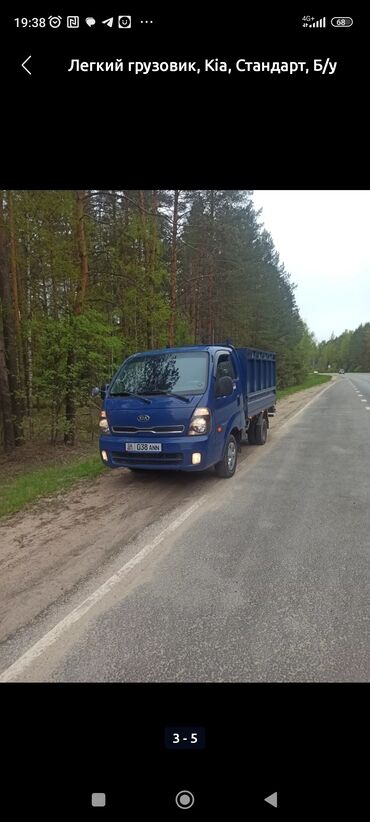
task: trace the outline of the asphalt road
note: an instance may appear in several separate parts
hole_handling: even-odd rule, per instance
[[[23,663],[3,676],[24,681],[368,681],[370,674],[369,637],[370,477],[370,374],[347,374],[332,383],[271,435],[265,447],[253,446],[232,480],[201,487],[192,500],[137,538],[129,566],[115,568],[116,575],[85,609],[81,609]]]

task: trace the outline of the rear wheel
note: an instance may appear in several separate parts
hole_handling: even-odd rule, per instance
[[[215,465],[215,470],[217,475],[222,478],[229,478],[233,476],[236,470],[237,458],[237,443],[235,437],[230,433],[225,449],[223,459]]]
[[[263,418],[262,423],[261,425],[256,425],[256,434],[255,443],[258,445],[264,445],[267,439],[267,422],[265,418]]]

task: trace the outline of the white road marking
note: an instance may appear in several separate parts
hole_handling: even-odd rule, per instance
[[[205,502],[206,497],[203,496],[181,514],[155,538],[126,563],[122,567],[55,626],[0,675],[0,683],[13,681],[17,677],[64,634],[71,626],[77,622],[95,605],[118,584],[136,566],[140,563],[170,534],[174,531]]]
[[[365,409],[365,410],[369,410],[370,412],[370,406],[366,406]]]
[[[365,399],[361,399],[362,402],[367,402],[367,400]]]

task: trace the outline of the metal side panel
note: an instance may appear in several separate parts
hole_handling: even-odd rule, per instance
[[[252,417],[264,410],[266,410],[270,407],[276,404],[276,389],[250,394],[245,400],[246,417]]]

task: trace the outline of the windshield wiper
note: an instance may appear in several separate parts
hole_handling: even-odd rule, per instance
[[[139,399],[143,401],[144,403],[151,404],[151,400],[148,399],[140,394],[138,394],[134,392],[126,391],[122,391],[124,392],[110,392],[110,396],[131,396]]]
[[[150,395],[159,394],[167,396],[171,396],[182,400],[186,402],[190,402],[189,398],[179,394],[163,390],[154,390],[156,391],[151,391],[145,392]]]

